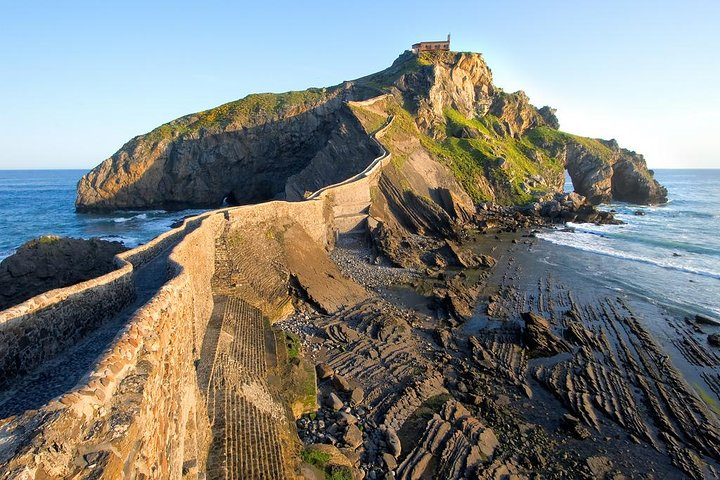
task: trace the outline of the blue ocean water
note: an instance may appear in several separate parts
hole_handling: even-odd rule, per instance
[[[621,225],[568,224],[575,232],[560,229],[538,235],[547,241],[581,251],[582,265],[593,272],[598,282],[616,289],[639,294],[653,301],[688,313],[697,312],[720,318],[720,170],[655,170],[655,178],[668,189],[669,203],[651,207],[620,203],[602,205],[602,209],[616,211],[616,217],[626,223]]]
[[[50,234],[82,238],[98,237],[110,240],[120,241],[131,247],[144,243],[167,230],[173,222],[185,216],[198,213],[203,210],[192,210],[169,212],[160,210],[138,211],[125,211],[106,214],[79,214],[74,211],[76,184],[86,170],[0,170],[0,259],[7,257],[18,247],[27,241],[42,235]]]

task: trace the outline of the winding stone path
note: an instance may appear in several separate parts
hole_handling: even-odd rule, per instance
[[[115,316],[108,319],[84,335],[82,339],[54,358],[46,362],[36,370],[14,380],[10,386],[0,392],[0,419],[21,414],[26,411],[39,408],[54,398],[73,388],[92,368],[100,356],[111,344],[114,338],[128,321],[143,305],[147,303],[158,290],[168,280],[168,257],[175,242],[160,253],[151,261],[134,271],[135,300]]]

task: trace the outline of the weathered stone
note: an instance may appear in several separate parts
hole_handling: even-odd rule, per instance
[[[337,411],[341,410],[344,406],[344,404],[340,398],[334,393],[330,393],[327,398],[326,402],[327,406],[331,408],[336,411]]]
[[[393,428],[388,427],[385,431],[386,441],[388,448],[388,452],[394,456],[395,458],[399,458],[401,451],[401,443],[399,438],[396,432]]]
[[[349,383],[343,376],[339,375],[335,375],[332,380],[333,386],[338,390],[344,392],[350,392],[352,389]]]
[[[364,394],[363,389],[362,389],[358,387],[353,389],[350,395],[350,400],[354,405],[358,405],[362,402],[364,398]]]
[[[348,427],[345,433],[341,439],[352,448],[357,448],[362,445],[363,441],[363,437],[362,433],[356,425],[352,424],[348,426]]]
[[[324,363],[319,363],[321,364],[316,365],[316,369],[317,375],[319,380],[323,380],[329,378],[330,378],[334,375],[334,371],[331,367]]]

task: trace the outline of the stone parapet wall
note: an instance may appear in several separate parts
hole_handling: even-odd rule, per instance
[[[135,291],[132,276],[133,266],[127,262],[122,267],[101,277],[95,278],[70,287],[54,290],[32,298],[17,306],[0,313],[0,387],[7,385],[18,375],[31,371],[80,338],[89,329],[95,327],[118,312],[133,300]]]

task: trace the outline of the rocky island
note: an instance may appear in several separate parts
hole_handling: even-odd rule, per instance
[[[462,479],[467,478],[706,478],[717,474],[720,450],[717,396],[720,392],[720,354],[705,343],[706,326],[672,315],[658,306],[606,290],[552,262],[542,262],[549,247],[535,238],[539,228],[566,221],[608,223],[615,219],[594,206],[611,200],[650,204],[665,202],[668,196],[640,156],[609,141],[581,137],[561,131],[552,107],[535,108],[523,92],[507,93],[493,84],[491,72],[480,54],[445,51],[403,53],[387,70],[333,87],[281,94],[260,94],[172,121],[132,140],[79,181],[76,207],[83,211],[148,208],[219,207],[189,220],[145,245],[116,255],[117,268],[103,276],[39,295],[0,313],[0,478]],[[576,192],[562,193],[566,168]],[[655,325],[660,318],[667,326],[660,335]]]

